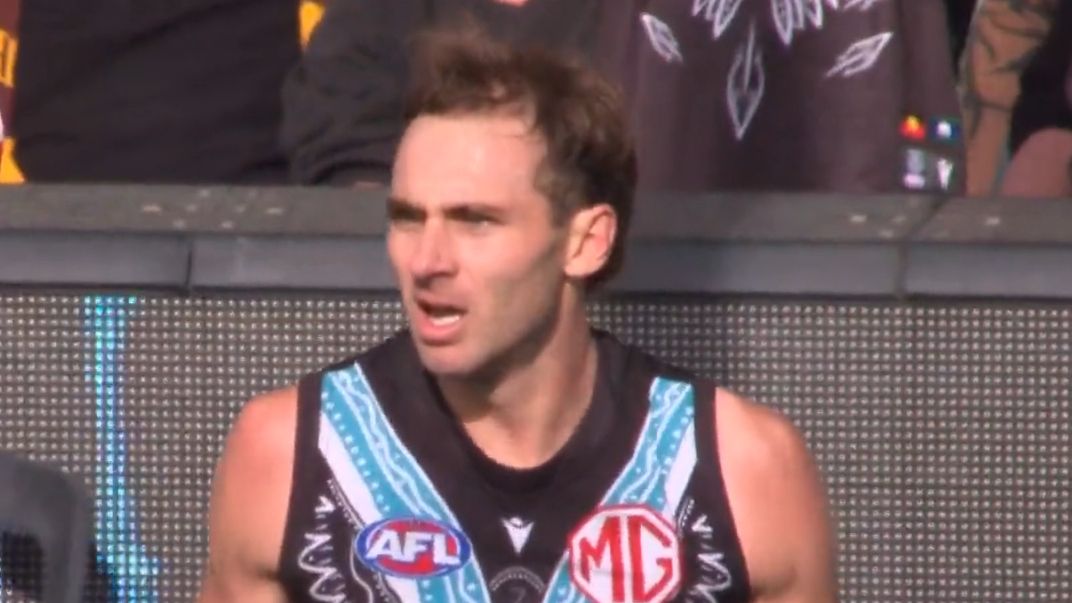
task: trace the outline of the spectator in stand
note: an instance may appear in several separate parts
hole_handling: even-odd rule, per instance
[[[972,195],[990,195],[997,192],[1007,153],[1013,108],[1020,93],[1020,76],[1049,32],[1059,4],[1068,5],[1068,0],[979,0],[978,8],[971,25],[960,68],[960,88],[967,144],[967,194]],[[1057,81],[1061,81],[1063,76],[1048,75]]]
[[[75,181],[263,184],[286,181],[286,161],[277,140],[281,109],[279,93],[285,74],[300,57],[298,0],[94,0],[92,9],[72,0],[35,0],[22,2],[13,118],[6,125],[17,141],[13,155],[27,180],[47,182]],[[304,13],[316,16],[315,6]]]
[[[1014,196],[1057,197],[1072,197],[1072,2],[1064,1],[1058,8],[1048,35],[1022,74],[1020,92],[1012,114],[1009,145],[1011,160],[1003,179],[1001,193]]]
[[[283,141],[296,182],[344,185],[385,182],[402,126],[400,99],[407,83],[408,41],[418,29],[470,18],[506,42],[539,45],[586,57],[625,90],[637,138],[642,188],[693,191],[722,190],[785,190],[875,192],[910,190],[960,191],[963,143],[954,135],[961,131],[943,2],[848,0],[838,3],[821,2],[713,0],[333,0],[302,61],[285,83]],[[950,137],[933,136],[938,123]]]
[[[12,141],[8,137],[12,112],[12,100],[14,85],[14,70],[18,49],[18,22],[19,0],[0,0],[0,142],[0,183],[19,182],[21,177],[11,158]]]

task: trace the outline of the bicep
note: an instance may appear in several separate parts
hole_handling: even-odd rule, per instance
[[[240,414],[228,438],[214,477],[208,515],[209,551],[200,598],[201,603],[238,600],[259,603],[283,602],[287,600],[277,577],[289,496],[293,438],[288,436],[294,420],[285,404],[265,400],[248,404]]]
[[[838,600],[835,533],[831,519],[831,513],[819,471],[800,440],[796,454],[797,476],[787,493],[787,499],[797,501],[783,528],[789,537],[787,541],[788,563],[791,568],[783,588],[757,599],[757,603],[833,603]]]
[[[198,603],[221,603],[233,601],[249,601],[253,603],[282,603],[287,600],[279,584],[272,579],[269,570],[258,562],[256,546],[249,536],[252,518],[243,518],[239,515],[241,507],[246,506],[239,491],[240,476],[232,474],[235,469],[233,461],[225,456],[221,459],[214,484],[209,514],[209,552]]]
[[[819,471],[801,435],[787,418],[772,410],[726,392],[720,392],[717,406],[719,449],[726,488],[745,560],[754,603],[833,603],[837,596],[834,537],[827,500]]]
[[[232,527],[242,525],[224,505],[216,505],[214,500],[213,508],[210,512],[210,548],[198,603],[221,603],[235,601],[248,601],[252,603],[285,603],[287,598],[280,584],[271,577],[271,573],[259,567],[253,555],[245,549],[241,528]]]

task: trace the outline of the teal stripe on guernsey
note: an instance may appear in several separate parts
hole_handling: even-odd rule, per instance
[[[667,480],[674,460],[693,432],[691,428],[694,418],[694,389],[690,384],[658,377],[653,382],[649,392],[650,409],[631,459],[602,500],[600,507],[616,505],[645,505],[660,513],[666,505]],[[570,579],[568,550],[560,561],[549,583],[544,599],[545,603],[573,603],[587,600]]]
[[[326,374],[322,386],[322,413],[344,443],[357,473],[368,488],[380,518],[414,518],[429,519],[460,529],[457,519],[410,452],[401,441],[386,417],[378,400],[360,366],[355,365]],[[422,603],[488,603],[490,597],[475,553],[467,563],[451,573],[436,577],[409,579],[415,584]]]

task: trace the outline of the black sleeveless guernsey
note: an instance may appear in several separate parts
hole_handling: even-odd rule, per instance
[[[662,363],[597,331],[598,371],[592,404],[575,432],[555,457],[539,467],[519,471],[497,464],[470,441],[440,397],[432,379],[423,370],[409,334],[403,332],[355,358],[304,378],[300,383],[295,468],[279,576],[294,602],[515,603],[631,603],[668,601],[734,603],[749,600],[748,578],[723,484],[717,452],[713,384]]]

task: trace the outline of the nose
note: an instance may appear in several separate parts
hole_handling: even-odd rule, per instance
[[[428,220],[417,234],[410,267],[412,275],[419,282],[434,278],[453,274],[456,269],[456,262],[450,234],[440,220]]]

